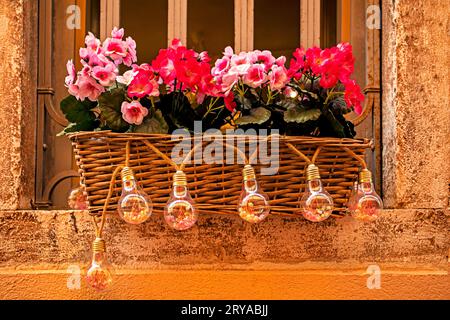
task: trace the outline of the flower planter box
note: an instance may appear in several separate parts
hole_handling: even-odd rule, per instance
[[[171,135],[162,135],[102,132],[84,132],[70,135],[81,177],[81,182],[86,188],[90,214],[101,214],[106,200],[113,172],[117,165],[125,165],[126,145],[130,141],[130,166],[134,171],[140,185],[151,196],[155,213],[162,213],[168,199],[172,185],[172,178],[175,171],[170,164],[146,145],[146,140],[170,158],[172,148],[180,141],[172,141]],[[322,147],[315,163],[319,168],[325,189],[332,195],[335,205],[335,214],[343,213],[354,182],[357,180],[360,162],[342,148],[346,147],[359,156],[363,156],[365,152],[371,145],[369,140],[303,137],[295,136],[279,136],[279,169],[276,175],[265,176],[260,174],[260,166],[257,162],[253,165],[256,170],[258,180],[270,199],[271,213],[284,215],[301,214],[299,202],[305,189],[305,169],[308,164],[288,147],[288,143],[294,146],[308,157],[312,157],[318,147]],[[187,164],[184,170],[187,175],[189,189],[201,214],[238,214],[237,210],[238,200],[241,192],[243,164],[193,164]],[[121,190],[121,180],[117,179],[112,196],[107,206],[107,213],[115,213]],[[227,139],[236,138],[244,136],[227,137]],[[271,141],[267,141],[269,151]],[[208,143],[203,142],[203,147]]]

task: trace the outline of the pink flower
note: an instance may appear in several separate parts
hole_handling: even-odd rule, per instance
[[[270,86],[271,90],[280,90],[284,88],[289,81],[290,80],[287,74],[287,69],[283,66],[279,66],[275,64],[276,65],[273,65],[270,73],[269,74]]]
[[[70,87],[69,89],[77,93],[75,96],[80,100],[83,101],[87,98],[91,101],[97,101],[97,100],[101,93],[105,92],[105,88],[92,78],[81,74],[78,78],[77,82],[74,84],[78,87]]]
[[[119,39],[113,38],[110,38],[106,39],[103,45],[104,50],[106,55],[112,59],[116,65],[118,65],[122,63],[124,58],[127,56],[127,50],[126,43],[123,41]]]
[[[142,124],[143,120],[148,114],[148,109],[142,106],[139,101],[133,101],[130,103],[126,101],[124,101],[121,106],[121,110],[123,119],[128,123],[131,124],[138,125]]]
[[[283,94],[287,97],[292,98],[290,99],[294,99],[298,96],[298,92],[292,88],[291,87],[287,87],[283,90]]]
[[[117,39],[121,39],[119,40],[123,39],[124,34],[124,30],[123,28],[119,29],[116,27],[114,27],[111,33],[112,38]]]
[[[249,68],[247,73],[244,77],[244,84],[248,85],[251,87],[256,88],[260,86],[266,81],[265,66],[264,64],[254,64]]]
[[[101,41],[97,38],[95,37],[93,33],[89,32],[87,36],[85,38],[85,42],[87,49],[91,50],[93,52],[99,53],[98,51],[101,47]]]
[[[127,52],[125,58],[124,56],[123,62],[126,66],[130,66],[137,61],[136,43],[131,37],[127,37],[126,41],[125,42],[127,48]]]
[[[213,76],[219,76],[226,72],[230,65],[230,58],[226,57],[225,57],[221,59],[218,59],[215,63],[215,67],[211,69],[213,70],[211,72]]]
[[[118,71],[116,66],[112,63],[108,63],[105,67],[97,66],[92,69],[92,74],[93,78],[94,78],[99,81],[99,82],[102,86],[107,87],[111,86],[116,80],[117,75]]]
[[[65,82],[66,86],[70,86],[71,85],[75,82],[76,78],[76,72],[73,60],[69,60],[66,65],[68,74],[65,79]]]
[[[235,72],[229,72],[225,74],[224,74],[222,78],[221,79],[221,86],[224,93],[227,94],[231,91],[235,84],[237,84],[239,80],[239,73]]]
[[[252,53],[250,53],[253,58],[251,60],[252,63],[259,63],[264,64],[266,72],[267,71],[268,71],[276,61],[272,54],[269,50],[259,51],[260,50],[256,50]]]
[[[286,61],[286,57],[285,56],[281,56],[275,60],[275,64],[281,67],[281,66],[285,66]]]
[[[231,58],[234,54],[233,48],[231,46],[227,46],[224,51],[223,53],[225,57]]]
[[[246,52],[242,52],[238,55],[233,55],[231,58],[231,65],[234,66],[242,65],[250,63],[248,54]]]
[[[135,76],[138,72],[133,70],[128,70],[121,76],[117,76],[116,80],[118,81],[116,82],[123,84],[127,86],[131,83]]]

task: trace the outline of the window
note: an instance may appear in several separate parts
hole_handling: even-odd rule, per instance
[[[90,30],[104,39],[114,26],[121,26],[137,41],[139,62],[150,62],[161,48],[166,47],[172,38],[179,38],[188,46],[198,50],[207,50],[213,59],[220,56],[225,46],[232,45],[236,52],[257,49],[269,49],[276,55],[285,55],[289,58],[296,47],[319,45],[325,48],[343,40],[352,42],[357,62],[354,78],[362,85],[366,84],[366,69],[378,75],[375,58],[366,54],[367,41],[376,41],[372,34],[367,36],[365,26],[365,1],[335,0],[285,0],[281,1],[259,0],[225,0],[221,1],[193,0],[39,0],[40,19],[39,96],[38,105],[36,190],[34,205],[39,208],[60,209],[66,208],[67,196],[71,188],[77,185],[76,166],[68,139],[55,136],[67,124],[59,111],[59,102],[68,94],[63,82],[66,75],[65,61],[72,59],[77,62],[78,50],[83,44],[85,34]],[[378,128],[380,120],[375,107],[373,116],[357,128],[361,136],[374,137],[376,146],[379,150]],[[372,89],[376,91],[377,77],[370,76]],[[73,28],[69,28],[68,22],[80,22]],[[373,156],[370,165],[381,162]]]

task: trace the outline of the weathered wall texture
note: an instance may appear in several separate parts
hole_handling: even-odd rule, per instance
[[[450,0],[384,0],[383,5],[383,105],[382,115],[383,127],[383,187],[386,205],[391,208],[444,208],[448,206],[448,184],[450,180],[450,94],[449,90],[450,48],[449,30]]]
[[[266,222],[256,226],[243,223],[237,216],[202,216],[197,226],[187,232],[175,232],[168,229],[161,217],[154,217],[144,225],[137,227],[127,225],[116,217],[109,220],[105,229],[109,255],[117,270],[113,290],[103,294],[95,294],[82,282],[81,290],[68,290],[68,265],[84,267],[88,263],[93,232],[89,217],[85,212],[18,211],[33,192],[33,130],[35,67],[32,23],[37,2],[29,0],[0,0],[0,72],[4,81],[0,81],[0,133],[2,137],[0,157],[0,179],[3,183],[0,198],[0,298],[16,299],[23,298],[56,299],[94,298],[203,299],[207,298],[252,299],[313,299],[450,298],[450,283],[448,274],[449,232],[449,213],[447,207],[449,168],[448,59],[448,1],[383,0],[383,88],[384,198],[391,210],[386,210],[380,220],[371,224],[363,224],[347,218],[314,224],[300,218],[270,217]],[[382,271],[381,290],[368,290],[366,270],[370,264],[377,264]]]
[[[424,210],[394,210],[385,212],[384,217],[373,224],[363,224],[347,218],[315,224],[299,218],[270,217],[268,221],[256,226],[245,223],[237,216],[202,216],[197,226],[185,232],[177,232],[168,228],[161,216],[155,216],[143,226],[129,226],[117,217],[109,219],[106,231],[110,261],[114,264],[116,273],[113,289],[109,293],[95,294],[83,281],[80,290],[70,290],[67,286],[69,265],[86,270],[90,257],[90,242],[94,233],[87,214],[82,212],[0,212],[0,296],[4,298],[96,298],[211,299],[215,298],[242,299],[331,299],[450,298],[450,284],[448,273],[447,251],[450,245],[448,219],[442,211]],[[372,264],[381,267],[381,290],[367,289],[367,267]]]
[[[13,1],[7,0],[0,0],[0,73],[1,77],[0,86],[0,97],[1,105],[0,128],[1,145],[0,152],[0,181],[2,181],[2,191],[0,195],[0,210],[24,209],[29,208],[34,190],[34,145],[36,104],[37,58],[37,34],[36,29],[37,1],[17,0]]]

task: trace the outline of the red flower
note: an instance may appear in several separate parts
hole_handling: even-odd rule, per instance
[[[234,97],[233,93],[230,93],[229,95],[224,98],[225,106],[230,112],[234,112],[236,108],[237,105],[235,101],[234,102]]]
[[[353,107],[355,112],[360,115],[362,111],[362,101],[363,103],[365,97],[364,96],[361,91],[360,87],[356,82],[355,80],[350,80],[345,83],[344,82],[345,87],[345,91],[344,98],[346,103],[348,107]]]
[[[150,65],[146,64],[142,64],[141,66],[133,65],[133,71],[138,73],[136,74],[128,87],[127,93],[129,97],[134,98],[142,98],[148,96],[159,96],[159,86],[157,82],[156,78]]]

